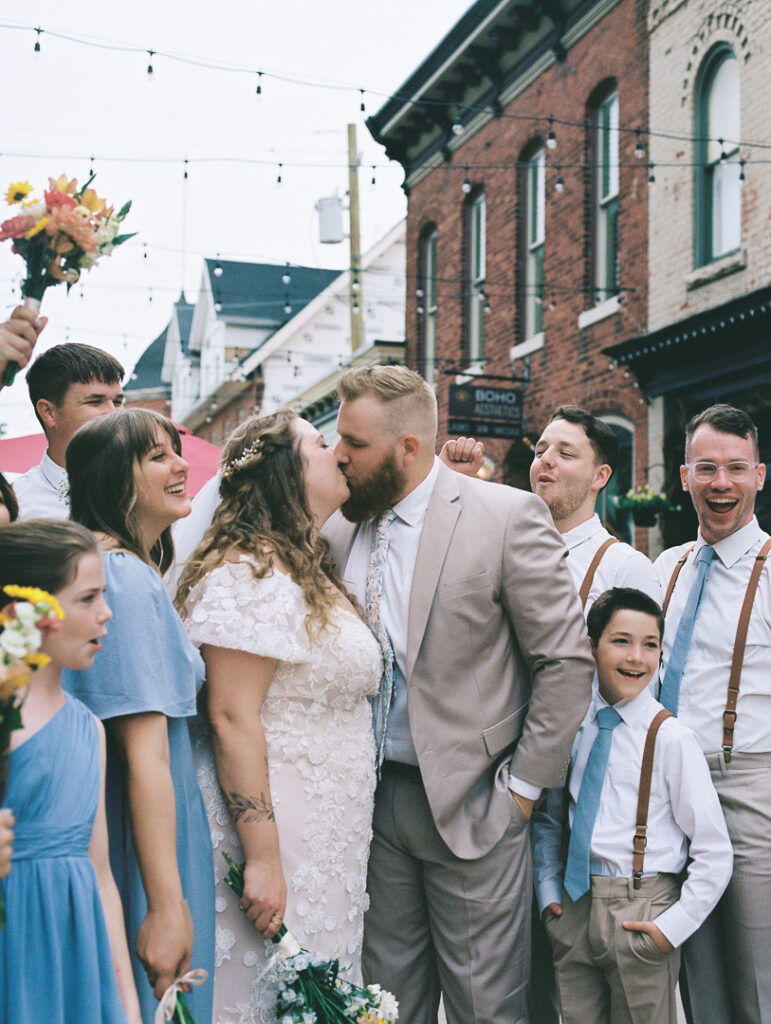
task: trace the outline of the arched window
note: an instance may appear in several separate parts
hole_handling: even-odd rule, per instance
[[[484,320],[486,301],[485,290],[486,268],[486,208],[484,192],[479,192],[467,202],[465,211],[466,247],[465,301],[466,313],[466,357],[469,363],[480,365],[484,355]]]
[[[608,483],[600,493],[597,504],[597,513],[626,541],[632,543],[632,529],[628,510],[619,510],[614,501],[615,496],[625,494],[632,488],[634,476],[634,428],[631,422],[620,416],[609,414],[599,416],[613,430],[619,441],[618,459],[616,468]]]
[[[431,227],[421,236],[419,259],[419,290],[417,307],[420,344],[420,368],[422,375],[430,384],[434,384],[436,373],[436,329],[437,307],[437,228]]]
[[[523,341],[531,340],[543,331],[543,304],[545,225],[545,151],[541,146],[526,162],[523,193],[524,259],[523,288],[522,301],[524,334]]]
[[[591,208],[592,274],[593,295],[587,305],[602,303],[617,294],[619,281],[618,262],[619,168],[619,104],[618,93],[615,89],[597,102],[592,111],[592,135],[590,151],[593,155],[592,196]]]
[[[695,261],[698,267],[739,249],[741,241],[741,170],[739,149],[741,104],[739,64],[731,47],[720,44],[707,56],[697,82],[696,106]]]

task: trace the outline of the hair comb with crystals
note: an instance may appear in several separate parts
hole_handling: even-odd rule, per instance
[[[261,446],[261,439],[258,435],[254,440],[242,453],[239,457],[225,465],[222,472],[222,478],[227,479],[249,462],[258,452]]]

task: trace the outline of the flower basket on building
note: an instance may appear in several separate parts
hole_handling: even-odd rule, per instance
[[[670,502],[664,493],[653,490],[648,483],[629,490],[626,494],[615,496],[613,500],[618,509],[631,511],[633,520],[636,526],[647,528],[655,526],[661,514],[675,507]]]

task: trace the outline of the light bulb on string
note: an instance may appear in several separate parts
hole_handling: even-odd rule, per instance
[[[262,87],[261,83],[263,72],[258,70],[257,74],[258,78],[255,92],[255,96],[258,101],[261,97],[262,93]]]
[[[155,54],[155,51],[147,49],[149,59],[146,72],[148,81],[152,81],[154,72],[152,61]]]
[[[285,270],[282,276],[282,283],[286,286],[290,284],[291,280],[290,265],[288,261],[287,261]]]
[[[283,308],[284,313],[288,316],[292,313],[292,307],[288,296],[289,295],[285,296],[285,300]]]
[[[740,171],[738,181],[739,179],[740,186],[743,186],[746,180],[745,173],[744,169],[746,164],[746,160],[740,159],[739,163]]]
[[[276,182],[276,186],[281,186],[282,182],[282,174],[283,164],[279,162],[278,166],[278,170]]]
[[[360,110],[362,113],[366,111],[364,99],[365,95],[365,90],[360,88]]]
[[[561,166],[557,164],[557,179],[555,185],[555,193],[561,194],[564,190],[564,181],[562,177],[561,170]]]
[[[418,287],[415,292],[416,298],[420,299],[424,297],[424,291],[422,287]]]
[[[41,48],[40,37],[43,31],[43,29],[39,27],[35,29],[36,36],[34,45],[33,50],[33,56],[37,58],[41,57]]]
[[[464,127],[460,115],[460,110],[456,114],[452,127],[452,131],[455,135],[459,135],[463,133]]]
[[[423,306],[422,305],[418,305],[416,311],[419,316],[423,315],[425,311]]]
[[[724,139],[718,137],[717,141],[720,146],[720,150],[719,163],[724,166],[727,160],[727,156],[724,147]]]
[[[358,276],[354,276],[352,283],[352,290],[357,293],[360,289],[360,282]]]
[[[636,142],[634,151],[634,155],[639,161],[645,156],[645,151],[641,137],[642,129],[639,127],[635,129],[636,137]]]
[[[371,183],[370,181],[371,186],[375,186],[376,184],[376,166],[372,164],[372,172]]]
[[[217,260],[214,267],[213,272],[214,277],[222,277],[224,272],[220,260],[220,253],[217,253]]]
[[[650,163],[648,166],[649,173],[648,180],[648,186],[655,184],[654,164]]]
[[[221,297],[218,293],[215,297],[214,305],[214,309],[216,313],[221,313],[223,306],[221,299]]]
[[[472,189],[471,183],[468,174],[468,165],[466,165],[464,169],[465,173],[463,182],[461,187],[461,191],[465,194],[469,194]]]
[[[548,119],[549,129],[546,141],[546,145],[548,149],[553,150],[557,148],[557,140],[553,125],[554,125],[554,118],[551,114]]]
[[[148,304],[152,305],[153,301],[153,297],[152,288],[151,285],[148,290]]]
[[[183,164],[184,169],[183,174],[183,180],[188,180],[188,166],[189,162],[188,159],[184,159]]]

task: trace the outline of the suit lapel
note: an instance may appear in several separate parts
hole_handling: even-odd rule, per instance
[[[439,578],[461,508],[459,491],[455,475],[449,470],[441,466],[424,521],[415,565],[409,605],[406,668],[406,679],[410,679],[422,641]]]

